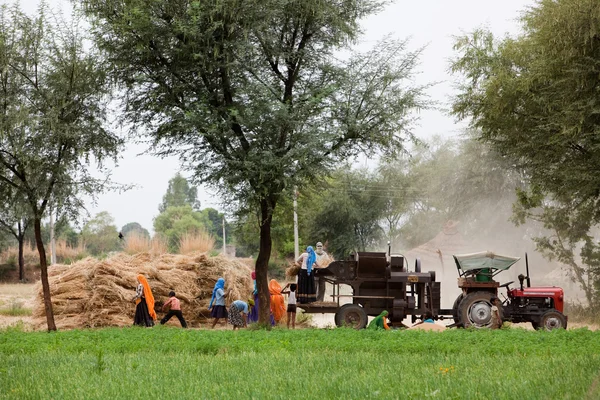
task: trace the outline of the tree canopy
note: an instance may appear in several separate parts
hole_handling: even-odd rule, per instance
[[[58,18],[52,22],[46,17],[47,11],[42,3],[36,17],[30,17],[19,11],[18,6],[0,7],[0,183],[12,187],[25,202],[32,220],[40,261],[45,310],[49,329],[55,329],[47,275],[46,253],[41,235],[41,222],[50,207],[64,215],[75,216],[82,206],[81,195],[86,194],[93,197],[105,188],[106,180],[89,174],[89,166],[93,164],[102,172],[102,161],[115,156],[122,141],[105,128],[108,87],[107,77],[92,46],[84,45],[84,37],[76,20],[68,24]]]
[[[113,76],[125,89],[125,119],[147,130],[159,154],[177,154],[194,173],[197,180],[210,183],[225,193],[228,199],[250,205],[260,212],[260,247],[256,265],[262,324],[268,325],[269,304],[267,266],[271,251],[271,225],[273,213],[285,188],[305,182],[335,164],[340,158],[376,150],[396,152],[410,136],[411,111],[423,105],[421,88],[413,86],[409,81],[419,53],[406,51],[405,42],[385,40],[366,54],[354,54],[342,61],[334,55],[360,36],[360,20],[381,10],[384,2],[376,0],[353,0],[318,2],[299,0],[227,0],[215,2],[195,1],[133,0],[122,2],[99,0],[82,0],[84,12],[91,17],[96,42],[104,51]]]
[[[97,214],[85,224],[81,232],[81,239],[91,254],[96,256],[105,255],[109,252],[118,250],[120,246],[117,228],[114,223],[114,219],[108,212],[104,211]]]
[[[135,222],[131,222],[126,224],[121,228],[120,234],[121,232],[125,238],[130,234],[134,233],[139,235],[144,238],[150,239],[150,235],[147,229],[143,228],[139,223]]]
[[[463,75],[461,90],[453,105],[454,113],[460,118],[467,119],[480,133],[480,138],[490,144],[524,172],[530,184],[529,189],[520,193],[517,220],[522,222],[528,217],[542,222],[555,233],[539,240],[541,250],[573,267],[577,279],[585,289],[587,279],[598,281],[600,262],[600,249],[592,232],[600,221],[600,99],[598,95],[600,63],[600,2],[593,0],[542,0],[522,15],[523,34],[515,38],[495,39],[489,31],[481,30],[458,39],[456,45],[459,55],[451,67],[454,71]],[[592,291],[587,291],[589,302],[596,301],[591,295]],[[577,259],[589,267],[584,270]]]
[[[163,201],[159,206],[159,210],[162,214],[168,207],[179,207],[189,205],[197,212],[200,208],[200,203],[197,198],[197,188],[189,184],[188,180],[179,173],[177,173],[173,178],[169,180],[167,191],[163,197]]]

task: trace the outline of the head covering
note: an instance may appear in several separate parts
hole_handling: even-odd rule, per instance
[[[369,323],[368,328],[373,330],[382,329],[389,330],[389,328],[386,321],[385,322],[385,318],[388,314],[388,310],[384,310],[376,317]]]
[[[279,322],[285,314],[286,311],[284,298],[281,293],[282,289],[279,283],[275,279],[271,279],[269,283],[270,301],[270,307],[275,321]]]
[[[156,320],[156,313],[154,309],[154,305],[155,301],[150,287],[148,282],[144,276],[138,273],[137,279],[143,286],[144,297],[148,308],[149,313],[153,320]]]
[[[308,256],[307,265],[307,273],[310,275],[313,265],[316,261],[316,255],[312,246],[308,246],[307,249]]]
[[[223,289],[225,284],[225,282],[224,278],[219,278],[216,283],[213,289],[211,300],[209,305],[209,309],[211,309],[216,295],[216,291],[219,289]]]
[[[271,295],[280,295],[282,290],[281,286],[280,285],[275,279],[271,279],[268,286],[269,286],[269,291]]]

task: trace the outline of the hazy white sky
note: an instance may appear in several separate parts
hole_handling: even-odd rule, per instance
[[[360,45],[361,49],[373,45],[388,33],[398,38],[410,38],[410,48],[415,49],[426,45],[420,60],[419,74],[415,79],[418,84],[438,83],[427,92],[431,99],[444,107],[453,93],[452,77],[448,73],[449,59],[453,58],[452,37],[487,25],[496,35],[517,34],[519,12],[534,4],[535,0],[414,0],[408,1],[398,0],[393,4],[388,6],[384,12],[363,22],[365,34]],[[99,196],[97,205],[91,205],[88,209],[91,215],[101,211],[108,211],[114,218],[118,228],[129,222],[138,222],[147,229],[152,230],[152,220],[158,213],[158,206],[166,190],[168,181],[181,168],[177,158],[160,159],[147,155],[140,155],[144,150],[143,146],[130,144],[112,172],[113,180],[127,184],[136,184],[137,188],[121,194],[109,193]],[[458,134],[464,125],[459,125],[441,109],[420,112],[420,123],[413,129],[418,137],[425,138],[437,135],[448,137]],[[212,207],[220,209],[220,201],[203,188],[199,188],[199,196],[203,208]],[[46,0],[53,9],[59,7],[68,12],[72,6],[66,0]],[[21,0],[22,7],[29,12],[34,12],[39,0]]]

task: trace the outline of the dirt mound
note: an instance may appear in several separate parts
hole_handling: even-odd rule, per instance
[[[251,269],[243,263],[220,256],[210,258],[204,254],[177,255],[165,254],[155,257],[147,253],[132,255],[121,253],[104,260],[87,258],[72,265],[54,265],[49,268],[49,281],[55,319],[58,328],[75,328],[131,325],[135,311],[135,305],[131,301],[137,285],[136,277],[140,272],[147,278],[155,298],[157,315],[159,319],[165,314],[160,311],[160,306],[167,300],[169,291],[174,290],[181,301],[181,307],[185,318],[191,326],[197,326],[209,317],[208,306],[216,280],[222,276],[226,281],[226,290],[229,290],[228,303],[237,299],[247,299],[252,292]],[[36,289],[37,294],[33,312],[34,324],[41,327],[46,325],[41,284],[39,282]],[[178,325],[175,318],[168,323]]]

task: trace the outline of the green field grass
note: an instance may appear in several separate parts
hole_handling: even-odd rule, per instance
[[[191,399],[207,398],[262,399],[312,398],[319,399],[378,398],[445,399],[600,399],[600,333],[586,330],[543,332],[508,329],[493,331],[450,330],[442,333],[415,331],[357,331],[346,329],[319,330],[227,331],[187,330],[163,327],[149,329],[135,328],[25,333],[17,329],[0,330],[0,398],[21,399],[141,399],[146,398]]]

